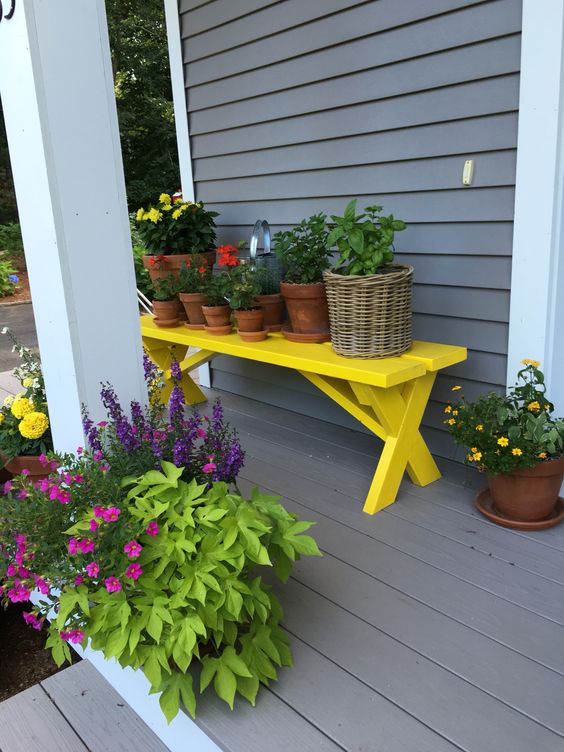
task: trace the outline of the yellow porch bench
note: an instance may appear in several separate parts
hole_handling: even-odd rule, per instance
[[[365,512],[373,514],[394,502],[406,468],[413,483],[424,486],[440,478],[440,472],[420,432],[420,424],[438,371],[465,360],[468,354],[464,347],[415,341],[410,351],[398,357],[374,360],[349,359],[335,354],[329,344],[299,344],[288,341],[280,334],[271,334],[264,342],[244,343],[236,333],[224,336],[215,336],[199,330],[190,330],[183,326],[161,329],[155,325],[151,316],[141,316],[141,329],[144,345],[151,359],[165,372],[166,396],[171,392],[170,365],[172,357],[179,361],[187,403],[193,404],[205,401],[206,397],[190,376],[190,371],[222,354],[280,366],[296,370],[337,403],[385,443],[364,507]],[[187,352],[190,347],[201,349],[187,357]]]

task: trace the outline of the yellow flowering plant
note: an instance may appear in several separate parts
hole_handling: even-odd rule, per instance
[[[162,193],[157,201],[147,208],[142,207],[137,211],[135,218],[139,236],[151,255],[200,254],[214,249],[216,240],[215,220],[219,213],[207,210],[201,202],[197,203],[180,199],[173,200],[169,194]]]
[[[7,397],[0,407],[0,461],[5,462],[17,456],[39,455],[53,450],[53,446],[49,423],[44,383],[39,359],[31,350],[20,343],[8,328],[3,328],[2,334],[9,337],[12,342],[12,349],[21,357],[21,364],[13,371],[23,390],[17,395]]]
[[[531,359],[524,359],[523,368],[518,372],[516,384],[508,394],[489,393],[472,402],[466,401],[461,391],[459,398],[448,403],[445,408],[445,424],[457,443],[467,448],[466,462],[489,475],[507,474],[518,468],[528,468],[564,454],[564,420],[553,416],[553,405],[546,396],[546,386],[539,362]],[[457,392],[462,388],[455,386],[452,391]]]

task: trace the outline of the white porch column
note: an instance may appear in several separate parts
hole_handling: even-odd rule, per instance
[[[25,249],[55,445],[58,450],[74,451],[83,441],[80,414],[81,402],[88,405],[94,417],[100,415],[98,397],[100,381],[111,381],[122,400],[146,399],[134,274],[104,0],[3,0],[4,14],[14,5],[13,15],[0,21],[0,88]]]
[[[563,61],[564,31],[564,6],[561,0],[523,0],[523,17],[519,125],[509,341],[508,384],[513,384],[521,359],[527,357],[539,360],[546,375],[550,398],[554,401],[558,413],[564,416],[564,238],[563,225],[564,143],[563,97],[564,91]]]

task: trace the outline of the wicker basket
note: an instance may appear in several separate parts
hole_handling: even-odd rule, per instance
[[[356,275],[349,276],[328,272],[324,273],[329,309],[332,346],[337,354],[356,358],[379,358],[395,356],[408,350],[412,343],[412,313],[411,309],[413,266],[389,265],[377,274],[364,276]]]

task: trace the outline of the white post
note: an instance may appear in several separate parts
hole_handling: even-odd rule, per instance
[[[532,358],[541,361],[549,389],[549,394],[559,414],[564,414],[564,241],[562,208],[564,180],[563,70],[564,6],[561,0],[524,0],[523,13],[519,124],[509,337],[508,386],[513,384],[522,358]]]
[[[58,450],[73,451],[83,442],[80,412],[81,402],[86,404],[95,418],[101,414],[98,397],[100,381],[110,380],[122,400],[146,400],[134,273],[104,0],[15,0],[13,17],[0,21],[0,89],[30,280],[34,310],[55,445]]]

